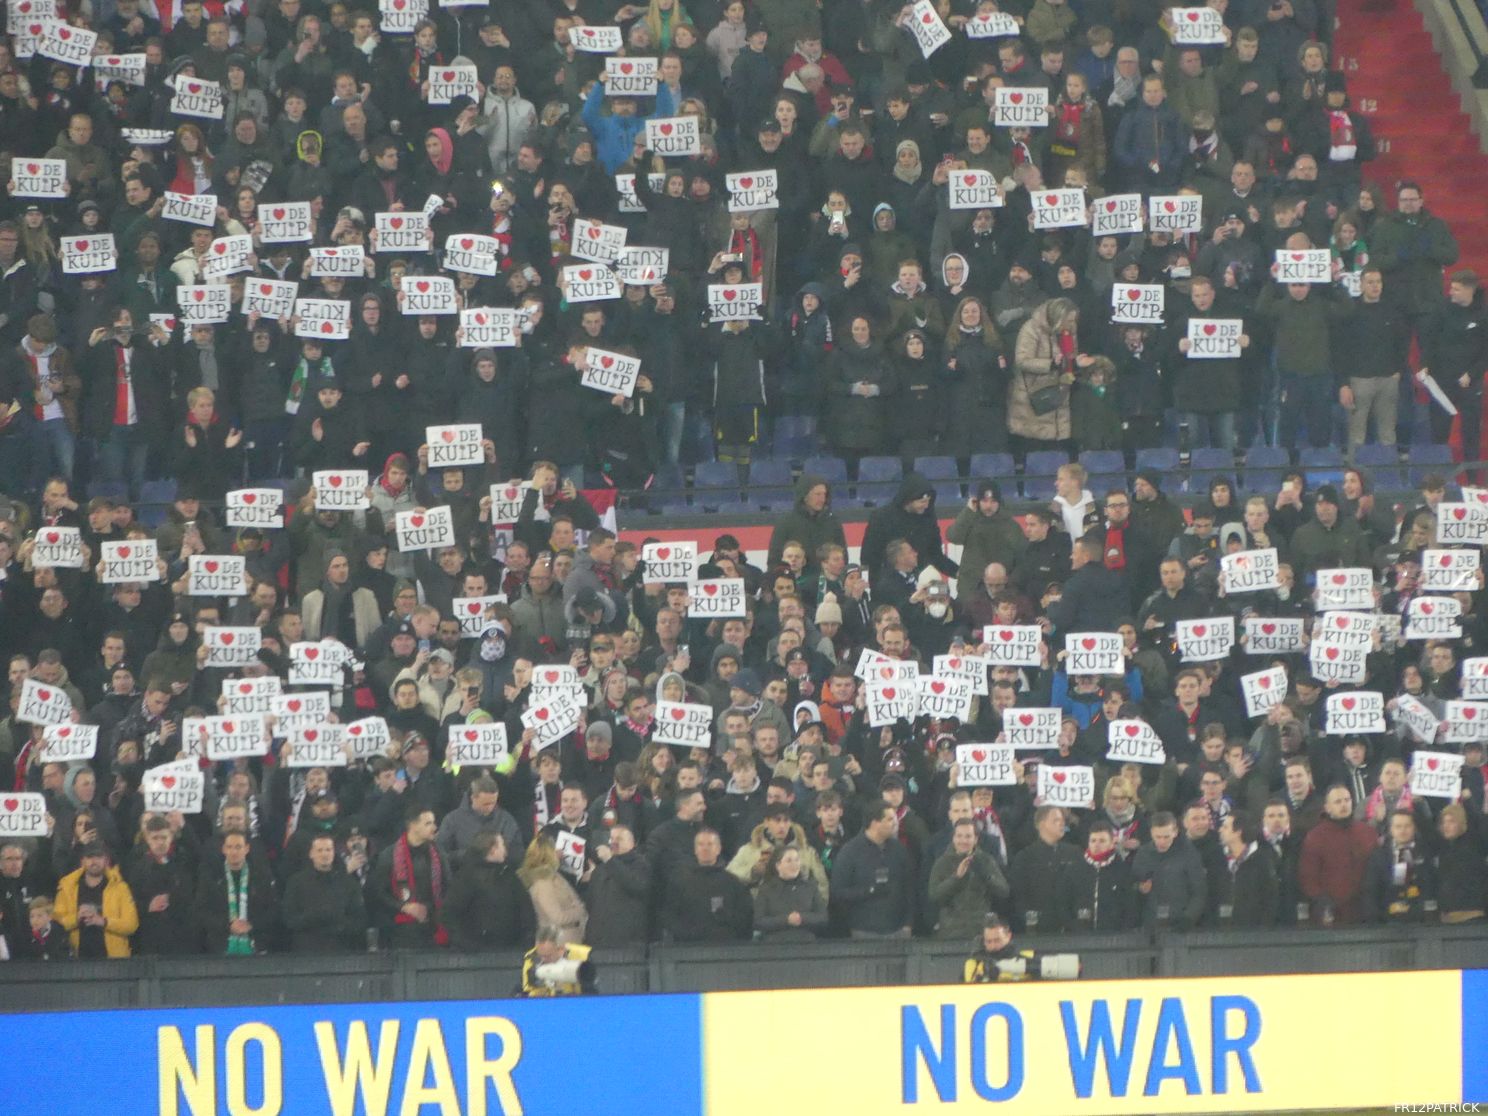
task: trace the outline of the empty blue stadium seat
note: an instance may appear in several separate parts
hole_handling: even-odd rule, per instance
[[[937,507],[942,510],[950,510],[959,509],[965,498],[960,481],[945,479],[932,482],[932,488],[936,495]]]
[[[1118,450],[1086,450],[1079,455],[1079,463],[1091,474],[1105,474],[1124,473],[1125,461],[1123,453]]]
[[[1342,469],[1345,465],[1344,457],[1340,450],[1333,446],[1313,447],[1309,446],[1300,448],[1298,454],[1298,465],[1305,470],[1321,469]]]
[[[755,457],[748,467],[748,485],[753,486],[783,486],[788,488],[794,482],[790,462],[779,458],[760,459]]]
[[[855,487],[856,499],[865,506],[882,506],[891,502],[898,490],[900,484],[896,481],[878,482],[858,483]]]
[[[1178,469],[1180,462],[1180,456],[1177,448],[1165,447],[1138,449],[1135,460],[1136,471],[1156,470],[1162,472],[1172,472]]]
[[[985,453],[973,455],[969,463],[969,472],[972,479],[1010,480],[1014,477],[1015,467],[1013,456],[1007,453]]]
[[[795,502],[795,496],[793,488],[756,488],[747,493],[747,500],[752,504],[767,512],[785,512],[791,510]]]
[[[1068,463],[1068,455],[1063,451],[1046,450],[1042,451],[1031,451],[1026,455],[1024,473],[1027,477],[1053,477],[1060,466]]]
[[[739,484],[739,473],[737,465],[732,462],[701,462],[695,467],[694,480],[694,487],[700,489],[736,488]]]
[[[858,482],[884,482],[901,480],[903,475],[902,465],[898,457],[890,456],[867,456],[860,459],[858,470]]]
[[[1276,446],[1258,445],[1249,447],[1245,452],[1244,463],[1248,470],[1254,468],[1284,469],[1290,466],[1291,462],[1290,452],[1286,447]]]
[[[841,486],[848,484],[848,474],[845,461],[841,458],[833,455],[807,457],[803,463],[803,473],[821,477],[830,484]]]
[[[957,479],[960,475],[959,469],[954,458],[947,456],[926,456],[914,458],[913,469],[927,479],[938,480]]]

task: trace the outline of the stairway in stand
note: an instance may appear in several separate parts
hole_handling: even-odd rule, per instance
[[[1419,13],[1405,0],[1384,11],[1372,10],[1379,0],[1339,0],[1339,25],[1335,33],[1334,65],[1346,72],[1352,103],[1368,116],[1380,153],[1364,167],[1364,177],[1382,185],[1393,208],[1395,181],[1408,177],[1420,182],[1428,210],[1446,221],[1460,244],[1458,267],[1469,267],[1488,278],[1488,218],[1481,199],[1488,179],[1488,161]]]

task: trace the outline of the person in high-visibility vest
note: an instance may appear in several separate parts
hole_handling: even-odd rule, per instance
[[[965,983],[989,983],[1076,979],[1080,973],[1080,958],[1074,954],[1043,954],[1033,950],[1014,948],[1012,941],[1012,933],[1006,921],[997,913],[989,913],[986,918],[979,950],[964,962],[963,979]]]
[[[534,947],[524,955],[521,984],[518,994],[525,997],[575,996],[596,993],[596,969],[590,958],[591,947],[573,943],[564,944],[559,929],[550,925],[542,925],[537,930]]]

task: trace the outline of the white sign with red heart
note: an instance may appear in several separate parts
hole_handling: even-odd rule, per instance
[[[240,555],[189,555],[187,596],[212,596],[237,597],[246,594],[245,556]]]
[[[710,746],[714,719],[713,708],[708,705],[680,702],[661,701],[657,703],[653,742],[689,748],[696,747],[706,748]]]
[[[622,213],[640,213],[646,211],[636,192],[634,173],[615,174],[615,185],[619,198],[618,211]],[[659,173],[647,173],[648,187],[653,195],[660,193],[664,186],[666,175]]]
[[[1460,622],[1462,606],[1456,598],[1448,596],[1415,596],[1408,601],[1405,619],[1404,631],[1406,640],[1447,639],[1461,638],[1463,631]]]
[[[1127,670],[1122,644],[1122,638],[1118,633],[1090,632],[1067,634],[1065,641],[1065,670],[1068,675],[1092,674],[1123,676]]]
[[[669,248],[650,246],[626,246],[613,270],[622,283],[637,285],[653,285],[661,282],[666,278],[669,268]]]
[[[657,91],[658,58],[653,57],[610,57],[605,60],[605,73],[604,92],[606,97],[653,97]]]
[[[42,794],[27,792],[0,792],[0,838],[43,838],[48,837],[46,800]]]
[[[568,302],[575,303],[619,299],[622,295],[622,287],[618,278],[610,268],[602,264],[585,263],[563,267],[560,276],[560,288]]]
[[[1263,716],[1285,700],[1288,687],[1287,673],[1283,666],[1275,667],[1244,675],[1240,678],[1246,704],[1246,715],[1250,718]]]
[[[1417,750],[1412,756],[1409,787],[1412,795],[1456,800],[1461,797],[1463,757],[1452,753]]]
[[[43,731],[41,756],[44,762],[70,763],[90,760],[96,755],[99,726],[79,723],[46,726]]]
[[[448,276],[406,275],[401,278],[400,289],[401,314],[409,316],[432,315],[456,315],[460,310],[453,278]]]
[[[501,722],[484,722],[450,726],[446,754],[447,761],[454,767],[472,766],[487,767],[503,763],[508,757],[509,749],[506,725]]]
[[[740,578],[721,578],[694,582],[689,595],[689,612],[692,617],[722,619],[746,617],[744,580]]]
[[[1221,556],[1221,582],[1227,594],[1232,594],[1279,589],[1279,563],[1276,548],[1263,548],[1258,550],[1240,551]]]
[[[13,158],[11,168],[12,196],[16,198],[62,198],[66,196],[67,168],[66,159],[22,158]]]
[[[286,743],[280,757],[288,768],[333,767],[343,767],[348,765],[349,759],[345,745],[345,725],[324,723],[297,730]]]
[[[145,52],[120,55],[96,55],[90,60],[96,85],[101,90],[109,84],[117,81],[130,86],[143,87],[146,83],[148,61]]]
[[[1332,568],[1317,570],[1315,581],[1316,594],[1315,605],[1319,611],[1334,609],[1353,609],[1372,610],[1374,606],[1374,584],[1373,571],[1367,568]]]
[[[1234,618],[1229,616],[1176,621],[1175,634],[1181,658],[1186,662],[1199,662],[1216,661],[1227,657],[1234,643]]]
[[[60,241],[62,254],[62,270],[68,274],[84,274],[115,271],[117,261],[117,253],[114,236],[110,233],[93,233],[81,236],[62,237]]]
[[[129,539],[118,541],[101,541],[100,546],[100,560],[94,572],[99,584],[115,584],[139,582],[154,582],[161,579],[158,564],[158,549],[155,539]]]
[[[707,288],[707,303],[711,322],[723,322],[739,320],[760,320],[760,310],[763,304],[763,285],[759,283],[740,283],[736,284],[710,284]]]
[[[73,526],[43,526],[37,530],[33,537],[32,566],[37,567],[79,569],[83,567],[82,542],[80,528]]]
[[[419,509],[395,514],[395,530],[398,551],[406,553],[421,550],[440,549],[453,546],[457,543],[452,510],[448,505]]]
[[[1332,282],[1332,259],[1330,249],[1283,249],[1275,250],[1274,256],[1276,281],[1285,284],[1328,284]]]
[[[1094,804],[1094,780],[1093,769],[1088,766],[1051,766],[1047,763],[1041,763],[1038,769],[1037,804],[1077,809],[1091,808]]]
[[[375,253],[414,252],[422,253],[428,251],[430,246],[427,236],[429,226],[427,217],[420,211],[410,210],[399,212],[380,212],[375,214],[373,243]]]
[[[1480,551],[1464,549],[1427,549],[1422,552],[1421,565],[1421,587],[1427,591],[1472,592],[1478,588],[1478,574],[1480,567]]]
[[[983,10],[968,20],[964,26],[964,30],[968,39],[980,39],[1015,36],[1021,35],[1021,28],[1014,16],[1006,12]]]
[[[473,64],[432,65],[428,72],[429,91],[427,103],[433,105],[448,105],[457,97],[465,96],[474,99],[478,96],[477,80],[477,67]]]
[[[528,482],[511,481],[506,483],[494,484],[490,486],[490,494],[491,507],[489,520],[492,525],[514,524],[519,520],[523,504],[530,489]]]
[[[360,278],[365,277],[365,253],[362,244],[310,248],[309,276],[319,278],[329,277]]]
[[[621,27],[612,25],[582,25],[569,27],[568,32],[569,41],[576,51],[587,53],[610,54],[622,49],[623,44]]]
[[[588,843],[587,839],[565,829],[558,829],[553,840],[559,856],[561,871],[574,880],[580,879],[587,868],[587,857]]]
[[[429,5],[427,0],[379,0],[380,30],[390,34],[412,34],[420,22],[427,18]]]
[[[933,656],[932,674],[938,675],[964,677],[970,682],[973,695],[984,696],[988,694],[988,673],[991,663],[985,658],[980,656],[955,652]]]
[[[1461,697],[1468,699],[1488,699],[1488,657],[1469,657],[1460,661],[1460,681]]]
[[[426,427],[427,463],[429,468],[462,467],[481,464],[484,460],[482,426],[476,422],[467,424],[435,425]]]
[[[579,259],[610,265],[616,264],[625,247],[627,231],[624,226],[605,224],[599,221],[583,218],[575,218],[573,225],[573,232],[570,252]]]
[[[259,238],[262,243],[307,242],[313,239],[313,219],[310,202],[280,202],[270,205],[260,205],[257,211],[259,222]]]
[[[521,316],[519,310],[512,308],[498,308],[480,307],[462,310],[460,314],[459,347],[468,348],[502,348],[518,346],[521,327]]]
[[[385,719],[379,716],[365,717],[346,726],[345,741],[349,755],[352,760],[365,760],[385,753],[390,741],[389,729]]]
[[[628,399],[633,396],[640,372],[641,363],[640,358],[590,347],[585,350],[585,358],[580,381],[581,386],[611,396],[618,394]]]
[[[503,592],[477,597],[457,597],[452,599],[451,606],[454,617],[460,622],[462,638],[480,638],[483,632],[490,622],[488,612],[494,604],[506,604],[508,598]]]
[[[981,743],[957,744],[955,752],[957,772],[956,787],[1010,786],[1016,783],[1014,763],[1015,755],[1011,746]]]
[[[493,237],[474,233],[457,233],[447,237],[444,249],[443,269],[449,271],[488,276],[497,275],[499,258],[503,253],[501,246]]]
[[[1488,507],[1474,500],[1470,502],[1455,502],[1443,501],[1437,505],[1437,538],[1440,543],[1453,543],[1477,546],[1488,545]]]
[[[1149,723],[1140,719],[1119,719],[1108,722],[1108,749],[1106,759],[1115,763],[1132,763],[1161,765],[1167,760],[1161,739]]]
[[[934,4],[929,0],[916,0],[900,25],[910,32],[921,52],[923,58],[927,58],[952,38],[951,33],[942,20]]]
[[[209,279],[218,279],[250,269],[249,257],[255,247],[251,235],[244,234],[217,238],[209,245],[203,265],[203,275]]]
[[[520,716],[524,728],[533,730],[532,750],[536,751],[550,746],[578,728],[583,707],[580,703],[572,701],[550,701],[542,704],[530,704]]]
[[[1174,45],[1222,45],[1226,43],[1224,19],[1220,9],[1206,7],[1177,7],[1169,9],[1169,20]]]
[[[1031,196],[1035,222],[1034,227],[1038,229],[1049,229],[1084,226],[1087,222],[1086,205],[1086,196],[1083,188],[1066,188],[1037,191]]]
[[[902,681],[915,682],[919,676],[918,663],[914,660],[901,660],[893,659],[869,648],[865,648],[861,651],[854,675],[866,683],[877,684]]]
[[[1014,86],[999,87],[994,91],[993,122],[996,127],[1042,128],[1049,124],[1049,89],[1041,85],[1036,87]]]
[[[261,630],[256,627],[225,627],[208,627],[203,633],[203,643],[207,650],[206,667],[239,668],[255,663],[261,646]]]
[[[1429,745],[1435,742],[1442,723],[1436,716],[1423,702],[1408,694],[1401,694],[1395,700],[1395,706],[1392,719],[1397,729],[1403,727],[1416,737],[1421,743]]]
[[[29,31],[28,24],[41,24],[48,20],[57,20],[59,15],[59,0],[18,0],[6,5],[7,33],[12,35],[23,34]],[[44,31],[44,26],[37,26],[35,31],[30,33],[35,37],[39,37]]]
[[[350,300],[310,298],[297,298],[294,305],[294,336],[314,338],[322,340],[343,340],[349,338],[350,324]]]
[[[342,669],[349,656],[346,647],[336,639],[328,637],[318,641],[305,641],[293,643],[290,649],[290,668],[288,680],[291,685],[338,687],[343,681]]]
[[[1192,317],[1188,320],[1187,333],[1188,348],[1185,355],[1191,360],[1208,359],[1235,359],[1241,356],[1241,338],[1243,334],[1243,319],[1215,319]]]
[[[164,193],[165,203],[160,215],[163,219],[176,221],[193,225],[211,228],[215,226],[216,220],[217,198],[211,194],[185,194],[169,190]]]
[[[661,118],[652,117],[646,120],[645,133],[647,147],[657,155],[666,157],[702,155],[702,151],[698,118],[690,115]]]
[[[982,635],[986,658],[992,666],[1037,667],[1041,666],[1043,633],[1037,625],[991,625],[984,627]]]
[[[275,720],[275,735],[286,737],[305,727],[312,727],[329,720],[331,712],[331,694],[322,690],[294,692],[273,697],[270,702],[270,714]]]
[[[951,171],[947,183],[950,208],[954,210],[974,210],[1003,207],[1005,201],[1001,187],[994,173],[987,170],[968,168]]]
[[[1004,741],[1015,748],[1028,749],[1045,749],[1057,747],[1062,721],[1062,710],[1052,707],[1014,707],[1004,711],[1002,716]]]
[[[273,320],[285,320],[292,316],[298,295],[298,283],[294,281],[251,277],[244,283],[244,296],[240,309],[244,317],[256,313],[262,318]]]
[[[231,287],[225,283],[182,284],[176,288],[179,319],[188,326],[226,323],[231,318]]]
[[[1449,700],[1445,702],[1443,722],[1445,726],[1443,742],[1460,743],[1488,740],[1488,702]]]
[[[749,212],[779,209],[778,188],[778,172],[772,168],[727,174],[724,182],[729,195],[728,212]]]
[[[886,683],[876,679],[868,685],[865,692],[865,710],[869,726],[874,728],[893,725],[899,720],[913,720],[918,712],[919,701],[917,681],[897,680]]]
[[[662,584],[693,581],[696,577],[698,565],[697,543],[691,541],[645,543],[642,549],[643,584]]]
[[[194,742],[192,754],[201,755],[212,761],[221,761],[260,757],[268,754],[270,741],[265,718],[261,715],[234,715],[186,717],[182,723],[182,738]]]
[[[174,114],[216,120],[222,119],[224,112],[224,98],[220,83],[201,78],[178,75],[172,79],[174,84],[173,95],[170,105],[170,112]]]
[[[964,721],[969,720],[974,706],[974,697],[970,680],[964,676],[947,676],[923,675],[918,679],[919,695],[919,714],[941,720],[955,718]]]
[[[1383,694],[1376,691],[1355,691],[1343,693],[1332,693],[1327,696],[1325,707],[1325,735],[1345,735],[1381,733],[1386,731]]]
[[[1142,195],[1137,193],[1110,195],[1099,200],[1092,206],[1091,229],[1093,236],[1120,235],[1139,233],[1144,229]]]
[[[1183,235],[1201,232],[1203,223],[1201,195],[1175,195],[1155,195],[1148,199],[1149,230],[1167,232],[1174,235]]]
[[[222,712],[240,715],[266,714],[270,712],[272,699],[282,695],[282,681],[276,674],[252,678],[223,679],[221,688]]]
[[[145,771],[141,784],[143,807],[146,811],[165,814],[175,812],[194,814],[202,812],[205,796],[205,775],[199,770],[170,765]]]
[[[1165,304],[1165,287],[1160,284],[1116,284],[1111,289],[1112,321],[1118,323],[1148,325],[1162,323]]]
[[[312,473],[315,498],[316,511],[351,511],[366,510],[370,507],[368,471],[364,470],[323,470]]]

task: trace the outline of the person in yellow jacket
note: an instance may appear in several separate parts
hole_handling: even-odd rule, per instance
[[[537,930],[534,947],[524,955],[519,995],[529,998],[585,995],[596,993],[594,964],[589,960],[592,947],[574,943],[564,943],[562,934],[556,926],[542,925]]]
[[[69,934],[75,956],[81,959],[96,958],[123,958],[131,956],[130,936],[139,928],[139,917],[133,897],[118,868],[111,866],[109,854],[104,846],[90,843],[80,853],[81,867],[59,880],[53,917]]]

